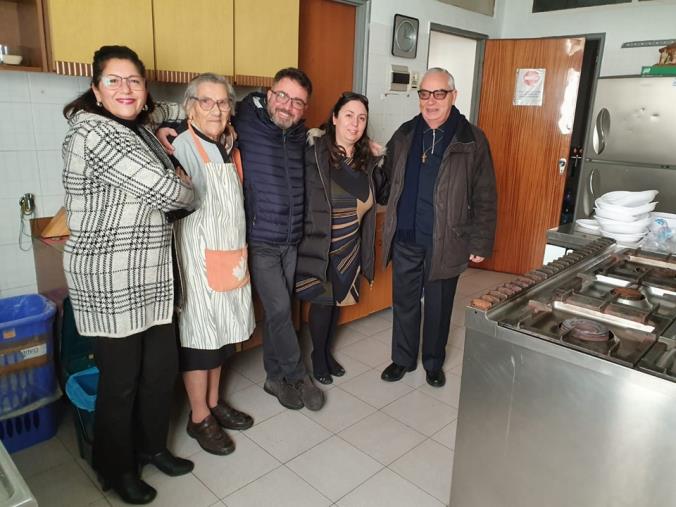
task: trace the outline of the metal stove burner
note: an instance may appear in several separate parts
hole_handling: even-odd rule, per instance
[[[616,287],[611,290],[612,295],[622,300],[635,301],[639,301],[644,299],[646,297],[638,289],[627,287]]]
[[[571,318],[563,321],[560,326],[562,333],[568,337],[587,342],[605,342],[609,340],[611,336],[609,328],[598,322],[587,319]]]

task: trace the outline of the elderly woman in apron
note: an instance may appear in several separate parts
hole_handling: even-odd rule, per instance
[[[173,144],[175,160],[191,179],[195,193],[195,211],[175,222],[176,248],[182,295],[179,305],[180,365],[191,409],[187,431],[206,452],[219,455],[230,454],[236,446],[224,429],[243,430],[252,426],[253,418],[231,407],[220,396],[220,381],[222,365],[237,343],[249,339],[255,324],[253,313],[247,259],[246,230],[242,186],[242,177],[238,151],[232,147],[236,135],[229,122],[234,102],[234,89],[224,77],[211,74],[201,74],[187,86],[184,101],[187,119],[179,128]]]

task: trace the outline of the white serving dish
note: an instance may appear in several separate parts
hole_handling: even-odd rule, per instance
[[[634,243],[640,241],[646,234],[646,232],[641,233],[629,234],[625,234],[602,231],[602,236],[608,237],[614,239],[618,242],[624,244],[630,243]]]
[[[20,55],[4,54],[6,55],[2,55],[2,62],[6,64],[13,65],[18,65],[20,64],[22,60],[22,56]]]
[[[595,202],[597,209],[601,209],[610,213],[616,214],[633,216],[640,215],[653,211],[658,203],[655,201],[635,206],[625,206],[610,204],[603,202],[598,198]]]
[[[676,230],[676,214],[661,212],[652,212],[651,215],[652,219],[659,218],[666,220],[670,228]]]
[[[594,231],[598,231],[600,229],[599,222],[596,221],[596,219],[579,219],[575,221],[576,228]]]
[[[619,221],[598,216],[596,220],[597,220],[601,230],[609,232],[628,234],[633,234],[642,232],[646,232],[652,222],[653,218],[649,216],[639,220],[628,222]]]
[[[625,213],[620,213],[609,211],[607,209],[596,207],[595,210],[595,218],[604,218],[616,221],[625,222],[634,222],[643,219],[647,218],[651,215],[649,213],[645,213],[638,215],[633,215]]]
[[[606,204],[624,206],[636,206],[648,203],[653,201],[659,192],[658,190],[647,190],[645,191],[615,191],[606,193],[597,199],[597,202],[601,202]]]

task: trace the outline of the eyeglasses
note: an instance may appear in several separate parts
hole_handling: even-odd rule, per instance
[[[419,89],[417,93],[421,100],[428,100],[432,96],[437,100],[442,100],[446,98],[448,94],[453,92],[456,90],[439,89],[432,91],[423,89]]]
[[[134,75],[126,77],[123,77],[112,74],[101,76],[101,83],[107,88],[113,90],[121,88],[123,82],[126,81],[130,89],[138,91],[145,89],[146,80],[141,76]]]
[[[212,110],[215,105],[218,105],[218,109],[222,112],[228,112],[231,108],[229,100],[223,99],[217,101],[213,99],[206,97],[198,97],[194,96],[190,98],[195,100],[199,103],[200,107],[203,111],[208,112]]]
[[[277,101],[282,104],[286,104],[290,101],[293,107],[299,110],[304,109],[307,105],[307,103],[301,99],[297,98],[292,98],[286,93],[282,91],[278,91],[270,90],[276,97]]]

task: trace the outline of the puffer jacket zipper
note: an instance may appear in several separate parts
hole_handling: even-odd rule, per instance
[[[284,168],[285,178],[287,186],[288,208],[287,236],[286,240],[286,244],[290,244],[291,240],[291,233],[293,217],[293,197],[289,173],[289,169],[287,139],[287,130],[284,130],[282,136],[283,142]]]

